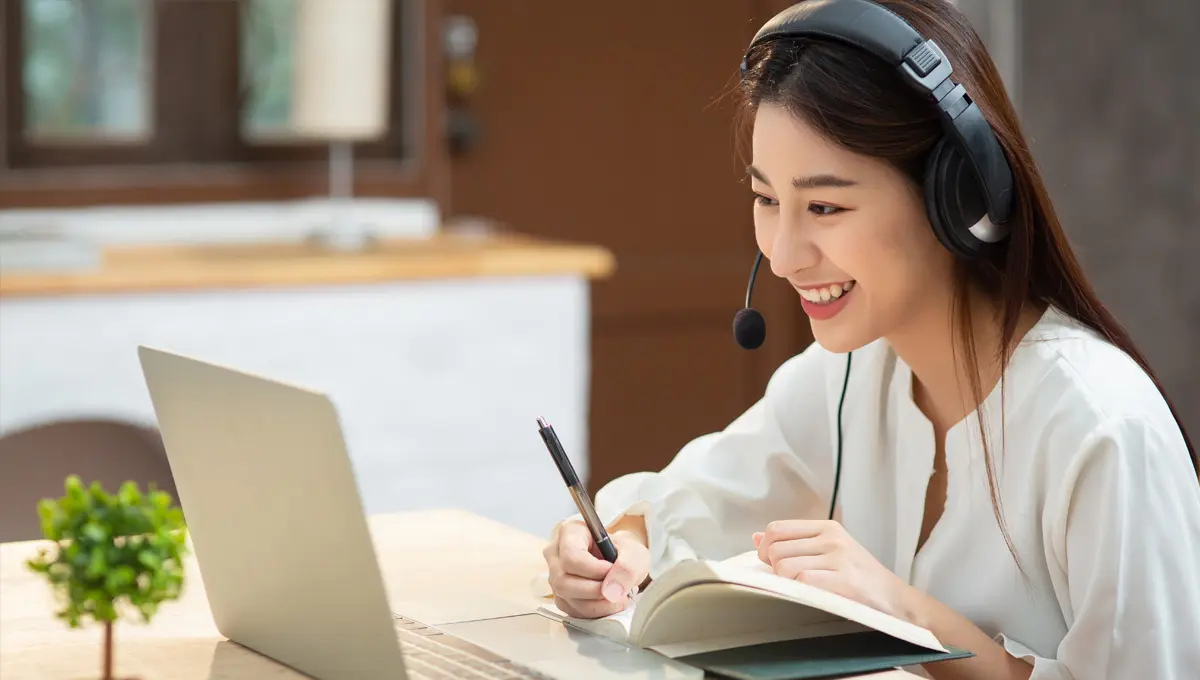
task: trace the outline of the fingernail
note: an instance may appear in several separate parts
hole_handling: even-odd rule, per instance
[[[621,585],[615,582],[611,582],[604,585],[602,589],[602,593],[606,599],[612,602],[620,602],[625,596],[624,590]]]

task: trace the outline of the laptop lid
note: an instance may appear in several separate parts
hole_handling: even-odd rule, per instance
[[[320,680],[350,680],[406,677],[394,624],[361,499],[334,405],[324,394],[143,345],[139,357],[217,629],[226,637]]]

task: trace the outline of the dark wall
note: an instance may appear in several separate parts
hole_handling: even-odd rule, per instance
[[[629,471],[661,469],[692,438],[722,428],[761,396],[768,377],[785,359],[811,342],[808,323],[790,286],[775,277],[759,277],[753,303],[769,319],[770,333],[761,350],[747,353],[735,344],[730,322],[741,305],[755,251],[750,196],[734,143],[732,98],[722,96],[735,83],[742,52],[758,26],[789,0],[612,0],[601,3],[559,3],[549,12],[544,3],[450,0],[446,9],[472,17],[479,28],[480,87],[470,106],[484,132],[477,145],[452,160],[452,215],[483,215],[529,235],[602,244],[615,254],[615,275],[592,286],[592,349],[588,484],[593,488]]]
[[[1068,233],[1101,298],[1124,323],[1161,378],[1193,438],[1200,442],[1200,83],[1198,47],[1200,43],[1200,3],[1195,0],[1026,0],[1021,6],[1021,111],[1024,126]]]

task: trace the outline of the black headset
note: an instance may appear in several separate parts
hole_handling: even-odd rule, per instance
[[[928,155],[922,188],[928,218],[939,242],[958,257],[972,259],[986,256],[1010,235],[1009,221],[1013,206],[1013,178],[1011,168],[995,133],[963,86],[952,81],[952,65],[935,42],[924,38],[907,22],[887,8],[869,0],[805,0],[781,12],[762,26],[753,38],[740,65],[743,78],[749,70],[748,55],[753,47],[775,38],[809,38],[836,41],[851,45],[879,58],[898,71],[898,75],[938,107],[944,133]],[[765,339],[765,320],[750,305],[753,286],[763,253],[756,256],[747,288],[745,306],[734,318],[734,337],[744,349],[757,349]],[[836,468],[829,518],[833,518],[839,485],[842,454],[842,410],[848,385],[851,357],[848,353],[845,378],[838,406]]]

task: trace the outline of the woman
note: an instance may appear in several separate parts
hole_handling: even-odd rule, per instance
[[[944,132],[935,107],[880,60],[837,41],[783,37],[757,44],[747,55],[742,91],[753,124],[750,180],[756,240],[773,273],[796,287],[817,342],[776,370],[763,398],[723,431],[694,439],[661,471],[626,475],[604,486],[595,499],[620,555],[614,565],[600,559],[582,522],[560,522],[545,552],[557,605],[573,616],[598,617],[626,608],[629,592],[685,558],[722,559],[751,549],[778,574],[833,591],[930,629],[942,642],[974,651],[972,658],[930,665],[925,672],[936,678],[1185,678],[1200,668],[1200,500],[1196,454],[1150,369],[1125,332],[1097,299],[1075,261],[992,62],[967,21],[945,0],[885,0],[883,4],[941,47],[961,83],[990,123],[1011,166],[1015,201],[1008,238],[984,258],[960,258],[940,243],[931,226],[922,191],[926,159]],[[836,488],[836,513],[827,519]]]

